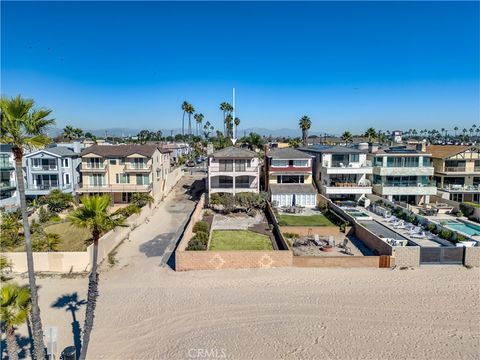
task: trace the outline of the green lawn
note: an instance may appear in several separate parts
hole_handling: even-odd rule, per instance
[[[336,226],[330,220],[323,215],[319,214],[320,215],[310,215],[306,216],[300,215],[281,215],[277,216],[280,226]]]
[[[60,242],[58,251],[85,251],[87,247],[84,241],[91,238],[91,234],[88,229],[83,228],[79,228],[74,226],[68,221],[66,222],[58,223],[50,225],[45,226],[44,231],[47,233],[55,233],[60,235]]]
[[[246,230],[213,230],[211,239],[210,250],[273,250],[273,246],[269,237],[265,235]]]

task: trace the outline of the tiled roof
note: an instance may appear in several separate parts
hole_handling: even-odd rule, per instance
[[[293,148],[275,148],[277,149],[273,149],[266,154],[266,156],[271,158],[274,159],[281,159],[285,160],[296,159],[307,159],[311,158],[311,156],[303,152]]]
[[[211,154],[210,157],[217,158],[222,158],[243,159],[250,159],[258,157],[258,155],[254,152],[245,149],[232,146],[222,149],[217,151]]]
[[[269,185],[270,189],[271,194],[316,194],[317,192],[315,188],[312,184],[271,184]]]
[[[463,152],[471,148],[473,148],[479,150],[479,148],[474,147],[470,146],[456,145],[430,145],[432,146],[427,146],[427,152],[432,154],[432,157],[436,158],[440,158],[443,159],[451,157]]]
[[[93,154],[98,155],[104,157],[108,156],[117,157],[123,157],[135,154],[139,154],[147,157],[151,157],[158,148],[157,145],[94,145],[89,147],[82,151],[81,155]]]
[[[345,146],[318,145],[314,145],[312,146],[311,146],[299,148],[300,151],[304,151],[318,153],[344,154],[353,154],[366,153],[369,151],[367,150],[360,150],[357,148]]]

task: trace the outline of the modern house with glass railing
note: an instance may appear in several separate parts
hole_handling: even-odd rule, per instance
[[[321,194],[333,200],[358,200],[365,195],[373,193],[371,183],[367,176],[372,174],[372,167],[371,162],[367,160],[368,144],[364,146],[353,147],[345,146],[315,145],[298,149],[313,156],[314,160],[313,173],[315,182],[320,190]]]
[[[82,152],[80,169],[81,175],[81,182],[76,188],[78,193],[84,194],[107,193],[111,195],[112,203],[129,203],[134,192],[143,192],[151,194],[154,198],[161,195],[165,185],[166,177],[170,172],[170,151],[160,148],[156,145],[94,145],[87,148]]]
[[[427,151],[432,154],[435,181],[438,189],[438,195],[446,199],[458,202],[469,202],[480,203],[480,147],[476,146],[446,145],[433,145],[427,147]]]
[[[312,182],[312,167],[313,157],[307,153],[291,148],[275,148],[266,153],[265,160],[265,188],[270,194],[272,205],[280,207],[287,206],[297,206],[314,208],[317,204],[317,191]]]
[[[15,167],[13,155],[10,145],[0,144],[0,206],[13,206],[18,205],[19,197],[18,199],[16,188],[16,184]]]
[[[230,193],[234,194],[242,192],[259,192],[259,159],[257,153],[241,148],[232,146],[217,151],[208,156],[208,166],[207,187],[209,196],[213,193]]]
[[[56,146],[28,153],[24,157],[25,185],[25,191],[27,198],[35,198],[39,196],[46,195],[53,189],[57,189],[67,193],[74,193],[75,189],[75,185],[78,181],[79,177],[80,154],[64,146]]]
[[[412,204],[417,204],[430,203],[430,195],[436,195],[437,191],[435,182],[433,180],[434,169],[432,163],[431,154],[416,148],[410,148],[406,146],[393,146],[391,147],[376,149],[369,154],[367,159],[371,161],[373,168],[371,178],[373,193],[383,197],[391,201],[397,201]]]

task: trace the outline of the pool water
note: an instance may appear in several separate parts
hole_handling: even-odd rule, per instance
[[[480,236],[480,226],[474,225],[475,224],[465,223],[456,222],[454,223],[447,223],[446,226],[447,227],[453,230],[459,231],[472,236]]]

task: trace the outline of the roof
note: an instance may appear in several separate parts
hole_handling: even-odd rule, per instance
[[[392,146],[379,149],[376,153],[377,154],[398,155],[403,155],[401,156],[410,155],[420,155],[418,154],[426,155],[430,155],[430,153],[424,152],[415,148],[413,148],[403,145],[400,145],[396,146]]]
[[[115,157],[123,157],[135,154],[139,154],[148,157],[152,156],[156,150],[161,150],[155,145],[143,145],[131,144],[129,145],[94,145],[89,147],[82,151],[81,156],[92,154],[98,155],[104,157],[110,156]]]
[[[456,145],[430,145],[432,146],[427,146],[427,152],[432,154],[432,157],[437,158],[445,159],[456,155],[460,153],[464,152],[469,149],[473,148],[477,150],[480,150],[480,148],[470,146]]]
[[[311,146],[299,148],[299,150],[309,152],[319,153],[342,154],[355,154],[366,153],[368,152],[367,148],[366,150],[361,150],[357,148],[345,146],[340,146],[334,145],[336,146],[326,145],[314,145],[312,146]]]
[[[271,194],[316,194],[317,192],[315,188],[312,184],[271,184],[269,185]]]
[[[255,152],[245,149],[237,147],[231,146],[217,151],[211,154],[210,157],[217,158],[222,158],[243,159],[250,159],[258,157],[258,156]]]
[[[29,158],[33,157],[40,153],[45,152],[55,155],[59,157],[70,157],[79,156],[79,154],[65,147],[53,147],[49,148],[41,149],[27,154],[24,156]]]
[[[273,149],[266,154],[266,156],[275,159],[282,159],[286,160],[297,159],[307,159],[311,158],[311,156],[306,154],[303,152],[293,148],[287,147],[285,148],[277,148]]]

